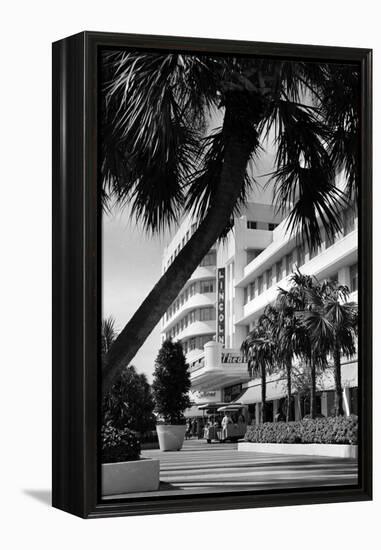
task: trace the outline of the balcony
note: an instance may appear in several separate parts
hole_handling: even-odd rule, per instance
[[[180,306],[178,310],[171,316],[169,320],[163,323],[161,328],[162,332],[170,330],[179,320],[192,310],[201,308],[206,307],[214,307],[216,303],[216,293],[215,292],[211,293],[199,293],[195,294]]]
[[[198,266],[191,276],[184,288],[189,285],[190,282],[193,282],[197,280],[201,280],[214,279],[216,276],[216,267],[215,265],[213,266]]]
[[[357,247],[358,237],[357,230],[355,230],[326,249],[300,267],[300,271],[304,274],[313,275],[320,279],[328,277],[343,267],[347,266],[357,261]],[[289,276],[287,276],[261,293],[262,294],[258,294],[243,307],[243,317],[237,321],[238,325],[247,324],[255,319],[262,313],[266,306],[274,302],[277,296],[279,286],[287,290],[290,286]],[[357,293],[353,293],[349,299],[356,301]]]
[[[205,334],[214,334],[216,331],[216,320],[211,320],[207,321],[196,321],[190,324],[176,335],[175,340],[186,340],[189,338],[197,336],[201,336]]]
[[[205,344],[204,349],[204,357],[200,356],[197,362],[194,362],[190,369],[192,391],[206,391],[237,383],[249,381],[249,374],[247,366],[238,350],[228,349],[222,348],[221,344],[212,341]]]

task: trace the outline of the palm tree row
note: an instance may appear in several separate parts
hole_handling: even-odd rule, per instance
[[[102,58],[101,152],[102,158],[102,187],[105,210],[115,203],[128,207],[134,218],[148,231],[155,233],[179,223],[185,214],[192,213],[199,224],[196,231],[120,333],[103,360],[103,394],[107,393],[124,366],[130,362],[211,247],[231,229],[233,217],[245,203],[252,186],[256,185],[255,159],[268,143],[275,152],[273,176],[275,202],[280,209],[288,212],[288,226],[291,232],[301,232],[311,249],[321,244],[321,226],[330,237],[339,229],[338,214],[344,200],[357,194],[359,149],[358,68],[350,65],[274,60],[244,57],[132,51],[105,51]],[[348,184],[344,194],[335,186],[335,175],[342,170],[346,173]],[[222,122],[219,130],[207,133],[212,113],[217,113]]]
[[[297,359],[301,360],[308,372],[310,381],[310,418],[316,418],[316,375],[328,367],[330,357],[333,361],[335,388],[335,415],[344,415],[343,404],[341,374],[341,356],[352,357],[356,351],[358,308],[356,303],[348,302],[349,290],[347,286],[340,285],[335,281],[326,281],[319,283],[315,278],[296,271],[291,277],[291,287],[287,290],[280,288],[274,305],[267,307],[243,343],[241,348],[246,357],[253,372],[261,378],[261,392],[262,396],[260,421],[263,421],[266,404],[266,374],[282,371],[286,373],[287,382],[286,421],[291,419],[293,361]]]

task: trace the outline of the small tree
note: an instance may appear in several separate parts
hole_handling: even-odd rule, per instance
[[[154,398],[156,405],[156,411],[163,417],[165,422],[172,425],[184,423],[185,419],[183,414],[186,408],[190,406],[190,400],[188,394],[191,386],[190,375],[181,343],[169,340],[165,340],[159,352],[155,362],[154,381],[152,386]]]

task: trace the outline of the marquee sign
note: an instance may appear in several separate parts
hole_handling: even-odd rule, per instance
[[[223,345],[225,345],[225,268],[218,268],[217,273],[217,341]]]
[[[245,362],[243,356],[238,352],[229,352],[225,353],[223,352],[221,356],[221,363],[224,364],[245,364]]]

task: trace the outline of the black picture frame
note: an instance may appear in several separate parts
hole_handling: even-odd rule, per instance
[[[372,86],[371,73],[372,51],[368,49],[236,41],[193,38],[88,32],[83,32],[53,43],[53,480],[53,506],[84,518],[199,511],[368,500],[372,498],[372,248]],[[97,56],[99,49],[107,46],[128,47],[236,54],[245,54],[294,59],[358,62],[361,69],[361,186],[359,200],[359,299],[360,309],[359,374],[359,475],[357,486],[324,488],[292,489],[250,493],[228,493],[216,495],[174,496],[103,502],[99,499],[99,476],[97,460],[98,436],[98,403],[99,373],[98,362],[100,283],[99,255],[100,251],[100,221],[97,156],[98,141],[97,122],[98,65]]]

